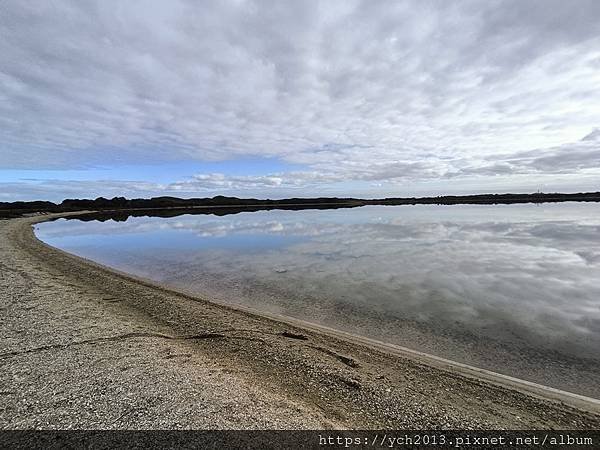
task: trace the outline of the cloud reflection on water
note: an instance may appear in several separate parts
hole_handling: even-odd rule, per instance
[[[227,298],[324,323],[352,322],[360,316],[409,321],[452,332],[464,331],[503,343],[555,349],[596,359],[600,340],[600,210],[596,204],[581,205],[565,204],[537,208],[531,205],[471,206],[367,207],[349,211],[270,211],[221,217],[205,216],[182,216],[175,218],[131,218],[125,222],[82,222],[71,220],[41,225],[40,237],[48,242],[92,259],[181,287],[201,291],[213,288]],[[141,236],[132,247],[112,246],[115,236]],[[238,245],[243,241],[259,243],[251,246]],[[160,233],[161,239],[151,239],[152,233]],[[173,245],[176,234],[181,245]],[[199,247],[190,243],[211,243]]]

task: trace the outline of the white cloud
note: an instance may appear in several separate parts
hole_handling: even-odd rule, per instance
[[[308,167],[306,171],[250,177],[228,177],[205,173],[191,181],[174,183],[172,189],[256,187],[276,189],[348,180],[381,181],[448,179],[450,174],[481,176],[517,173],[577,173],[599,168],[597,141],[578,142],[600,123],[600,2],[579,0],[577,7],[562,1],[445,2],[345,1],[262,2],[258,1],[204,2],[173,1],[27,2],[8,0],[0,8],[0,168],[58,168],[137,161],[233,159],[244,156],[272,156]],[[545,160],[535,152],[556,148],[557,160]]]

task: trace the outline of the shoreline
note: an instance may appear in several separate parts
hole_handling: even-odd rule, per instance
[[[237,418],[234,413],[227,423],[234,428],[261,427],[272,428],[278,417],[286,419],[276,426],[294,428],[324,426],[328,428],[550,428],[600,428],[600,401],[446,360],[441,358],[297,320],[216,303],[111,269],[49,246],[35,238],[32,224],[81,212],[0,221],[0,239],[5,261],[10,264],[10,254],[32,267],[22,272],[35,282],[36,271],[53,273],[55,278],[64,277],[54,287],[44,283],[46,303],[65,295],[64,291],[82,289],[90,298],[80,305],[94,304],[100,317],[117,322],[125,312],[137,320],[127,320],[130,331],[116,337],[105,334],[69,343],[69,336],[58,336],[64,343],[46,344],[46,350],[39,350],[40,337],[22,340],[12,337],[14,342],[0,352],[0,360],[6,365],[19,357],[26,366],[27,359],[39,351],[58,352],[68,357],[73,346],[91,346],[92,353],[107,351],[98,349],[97,342],[113,343],[124,339],[138,341],[161,339],[176,347],[185,346],[187,359],[169,358],[191,373],[200,368],[189,362],[196,356],[203,359],[202,369],[209,367],[217,373],[231,375],[233,385],[251,385],[259,390],[253,397],[268,399],[263,402],[271,422],[261,424],[257,418]],[[0,428],[9,428],[16,423],[0,409]],[[49,324],[58,333],[69,324],[61,324],[62,318]],[[120,428],[122,423],[101,421],[99,427]],[[152,428],[161,417],[145,417]],[[183,427],[206,427],[192,420]],[[127,349],[120,349],[118,357],[128,359]],[[93,367],[103,368],[101,361],[94,360]],[[52,402],[52,396],[42,397],[43,402]],[[82,319],[74,314],[70,318],[79,323]],[[147,331],[137,330],[142,322]],[[170,412],[181,405],[171,404]],[[10,405],[11,395],[3,397]],[[296,407],[296,415],[287,416]],[[241,407],[247,399],[237,401]],[[153,366],[152,359],[143,363]],[[275,405],[286,405],[281,411]],[[140,342],[151,347],[155,344]]]
[[[107,213],[124,213],[128,211],[191,210],[251,210],[329,208],[350,208],[371,205],[389,206],[412,205],[457,205],[461,204],[484,205],[515,204],[531,203],[536,204],[570,202],[600,202],[600,192],[558,193],[538,193],[519,193],[456,195],[447,195],[431,197],[397,197],[369,199],[346,197],[293,198],[273,200],[269,199],[248,199],[221,196],[200,199],[196,198],[186,199],[171,197],[162,197],[147,199],[127,199],[123,197],[108,199],[101,197],[94,200],[88,199],[66,199],[59,204],[47,201],[30,201],[0,202],[0,218],[14,218],[42,212],[47,214],[68,213],[86,209]]]
[[[513,389],[528,395],[532,395],[542,399],[551,399],[573,407],[594,413],[600,413],[600,399],[572,392],[512,376],[491,370],[482,368],[396,344],[385,342],[365,336],[351,333],[331,327],[288,316],[272,313],[254,308],[240,305],[231,305],[212,298],[208,301],[223,308],[243,312],[258,317],[289,325],[304,330],[309,330],[352,343],[366,346],[393,356],[409,358],[433,367],[455,373],[478,380]],[[54,251],[60,252],[68,256],[105,271],[114,273],[120,276],[150,287],[178,294],[193,300],[206,301],[201,295],[129,273],[68,252],[50,245],[38,238],[34,231],[33,237],[43,245]],[[35,223],[48,221],[44,219]]]

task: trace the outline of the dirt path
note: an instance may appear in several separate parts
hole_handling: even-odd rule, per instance
[[[551,400],[546,400],[430,364],[420,358],[391,354],[366,343],[337,337],[214,304],[133,279],[46,246],[35,238],[30,225],[39,218],[0,220],[0,428],[142,428],[263,428],[368,428],[391,429],[442,428],[498,428],[521,429],[541,428],[600,429],[600,415]]]

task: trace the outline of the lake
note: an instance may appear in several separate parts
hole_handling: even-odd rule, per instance
[[[595,203],[564,203],[560,204],[368,206],[346,209],[271,210],[224,215],[188,214],[172,217],[129,217],[126,221],[62,219],[37,225],[36,235],[48,244],[108,266],[222,302],[301,319],[563,389],[600,398],[600,205]]]

